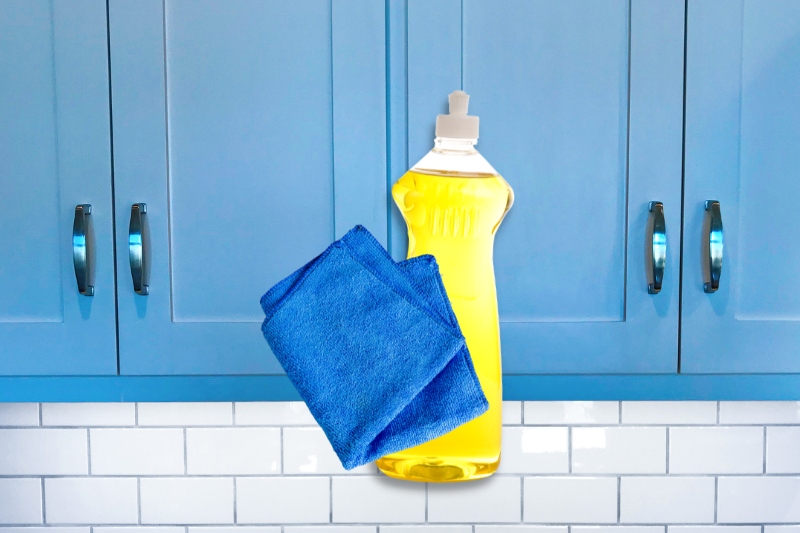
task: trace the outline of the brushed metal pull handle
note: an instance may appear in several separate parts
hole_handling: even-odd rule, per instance
[[[147,249],[144,237],[144,217],[147,211],[145,203],[137,203],[132,205],[129,229],[129,259],[134,291],[138,294],[147,296],[149,292],[149,286],[146,278],[147,274]]]
[[[90,266],[93,253],[89,239],[89,231],[90,217],[92,209],[90,204],[79,204],[75,208],[72,237],[73,255],[73,263],[78,290],[80,294],[88,297],[94,296],[94,288],[90,280]]]
[[[723,237],[723,227],[719,202],[714,200],[707,200],[705,203],[705,211],[710,215],[710,220],[707,243],[708,249],[708,262],[709,280],[704,283],[704,292],[709,293],[718,291],[722,267],[724,246]]]
[[[666,261],[666,255],[667,247],[665,221],[662,202],[652,201],[649,205],[649,210],[652,215],[653,220],[651,238],[651,254],[652,258],[651,271],[652,282],[648,284],[648,293],[653,294],[657,294],[661,291]]]

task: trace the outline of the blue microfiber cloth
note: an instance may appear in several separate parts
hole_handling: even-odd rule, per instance
[[[359,224],[320,255],[270,289],[260,300],[266,316],[261,330],[283,368],[327,436],[344,467],[348,470],[386,455],[427,442],[484,413],[488,407],[463,336],[449,303],[434,256],[426,255],[396,263],[367,230]]]

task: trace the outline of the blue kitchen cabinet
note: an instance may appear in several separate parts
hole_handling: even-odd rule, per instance
[[[689,0],[687,13],[686,140],[681,365],[683,373],[800,373],[800,292],[792,285],[800,275],[800,218],[797,213],[800,190],[800,3],[792,0],[751,1]],[[707,255],[719,245],[710,246],[712,213],[704,208],[706,200],[718,201],[722,225],[722,265],[716,292],[705,292],[703,285],[712,281]]]
[[[0,237],[0,375],[116,375],[116,330],[108,75],[106,6],[103,0],[3,0],[0,9]],[[73,225],[78,205],[91,204],[91,214],[80,212],[75,243],[88,259],[87,278],[81,276],[85,295],[80,294],[73,264]],[[88,239],[81,241],[81,231],[88,231]]]
[[[121,375],[222,375],[283,373],[259,330],[263,316],[258,299],[272,285],[314,257],[358,222],[386,243],[386,131],[385,6],[383,1],[256,0],[231,2],[220,0],[109,0],[111,84],[114,146],[120,370]],[[138,225],[143,226],[144,270],[140,270]]]
[[[461,87],[471,95],[470,112],[481,117],[479,150],[515,189],[515,203],[498,232],[494,257],[505,374],[675,373],[677,369],[680,244],[684,5],[683,1],[621,0],[593,4],[578,1],[474,0],[433,2],[409,0],[406,6],[396,6],[390,65],[394,75],[390,108],[392,148],[391,182],[432,147],[435,115],[446,112],[446,94]],[[660,293],[649,294],[650,203],[663,202],[667,239],[666,266]],[[401,259],[406,247],[405,225],[394,208],[391,231],[393,256]],[[406,71],[407,86],[398,80]]]

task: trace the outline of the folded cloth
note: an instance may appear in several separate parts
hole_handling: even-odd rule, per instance
[[[359,224],[320,255],[270,289],[260,300],[266,317],[261,328],[265,337],[290,379],[327,436],[344,467],[348,470],[386,455],[427,442],[484,413],[488,407],[463,336],[449,303],[434,256],[426,254],[397,264],[366,229]]]

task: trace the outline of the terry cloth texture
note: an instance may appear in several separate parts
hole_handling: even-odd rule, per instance
[[[386,455],[427,442],[484,413],[488,407],[463,336],[449,302],[433,255],[425,255],[396,263],[366,229],[359,225],[328,247],[322,254],[271,288],[260,300],[266,317],[261,328],[265,337],[290,379],[327,436],[344,467],[348,470]]]

